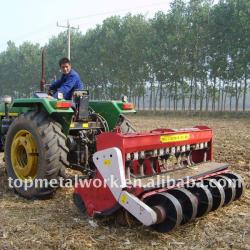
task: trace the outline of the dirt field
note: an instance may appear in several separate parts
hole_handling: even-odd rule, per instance
[[[72,201],[72,190],[64,188],[58,191],[53,199],[29,201],[19,197],[8,187],[1,153],[0,178],[0,249],[84,249],[88,248],[99,249],[201,249],[209,248],[214,249],[250,249],[250,129],[250,118],[234,119],[194,118],[170,118],[159,116],[154,117],[142,116],[132,117],[133,122],[139,130],[147,130],[162,127],[188,127],[194,125],[208,125],[214,129],[214,155],[216,161],[229,162],[233,170],[243,176],[248,187],[244,196],[241,200],[199,219],[180,227],[168,234],[160,234],[140,225],[135,225],[128,227],[118,225],[113,217],[109,218],[92,220],[79,213]]]

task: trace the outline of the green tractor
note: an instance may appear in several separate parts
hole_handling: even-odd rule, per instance
[[[51,97],[44,92],[36,92],[32,98],[12,100],[9,96],[2,97],[0,105],[0,148],[4,153],[4,158],[6,165],[7,173],[12,183],[23,182],[30,185],[14,185],[16,192],[27,198],[32,198],[43,197],[51,194],[57,189],[50,186],[39,188],[33,184],[35,179],[49,180],[61,178],[69,178],[65,171],[66,168],[74,169],[82,172],[85,177],[89,177],[93,175],[95,167],[91,156],[96,152],[96,136],[101,133],[116,130],[127,132],[135,131],[129,121],[125,118],[124,114],[136,112],[132,104],[125,101],[89,101],[88,91],[75,91],[72,101],[67,101],[63,99],[56,99]]]

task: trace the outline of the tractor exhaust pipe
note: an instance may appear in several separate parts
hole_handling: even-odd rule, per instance
[[[42,51],[42,55],[41,60],[42,68],[40,86],[40,90],[41,92],[45,92],[46,79],[45,78],[45,65],[44,61],[45,57],[45,48],[43,48]]]

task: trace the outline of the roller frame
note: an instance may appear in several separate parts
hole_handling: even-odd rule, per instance
[[[123,207],[142,223],[147,226],[149,226],[156,223],[157,219],[157,215],[155,211],[139,199],[134,195],[126,191],[127,186],[124,172],[124,168],[121,151],[117,148],[111,148],[103,150],[97,152],[93,155],[93,159],[96,166],[98,170],[104,179],[107,185],[115,198],[119,204]],[[110,177],[112,175],[118,185],[114,188],[112,185],[112,181]]]

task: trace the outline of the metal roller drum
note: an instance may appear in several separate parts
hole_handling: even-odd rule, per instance
[[[150,206],[153,210],[154,209],[157,214],[157,218],[158,218],[157,224],[152,225],[152,228],[159,232],[168,232],[177,226],[181,224],[183,217],[182,207],[178,200],[172,195],[168,193],[163,192],[163,193],[156,194],[148,197],[144,200],[146,204]]]
[[[240,175],[233,173],[224,173],[223,176],[225,176],[231,179],[233,183],[234,187],[235,185],[236,192],[234,200],[238,200],[244,193],[245,189],[245,185],[243,179]]]
[[[195,218],[197,214],[198,202],[197,198],[191,192],[184,188],[177,188],[169,190],[168,189],[168,193],[172,194],[180,203],[182,207],[183,214],[183,218],[181,222],[181,224],[184,224],[191,220]]]
[[[230,178],[223,175],[219,175],[214,177],[218,182],[219,184],[223,186],[225,194],[225,200],[224,205],[227,205],[231,203],[235,199],[236,193],[236,185],[234,185],[232,180]]]
[[[193,187],[187,187],[187,188],[191,193],[197,197],[198,202],[198,206],[197,213],[196,217],[200,217],[206,214],[211,211],[213,204],[213,198],[212,194],[208,188],[200,183],[196,183]]]
[[[223,206],[225,202],[225,193],[223,187],[216,181],[218,180],[212,179],[204,179],[203,182],[204,185],[208,188],[211,193],[213,197],[213,203],[211,211],[213,211]]]

